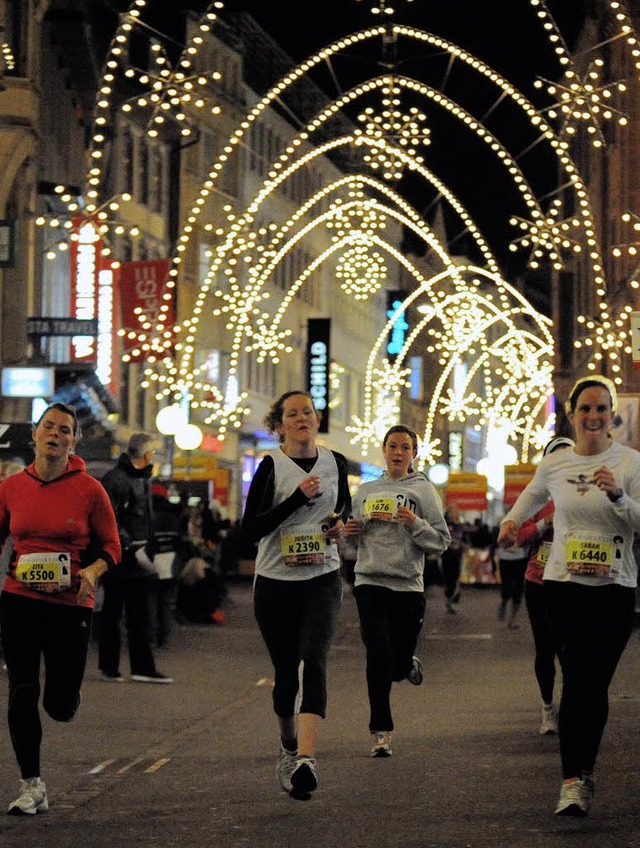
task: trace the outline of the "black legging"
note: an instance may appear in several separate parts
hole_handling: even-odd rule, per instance
[[[461,572],[462,554],[462,549],[456,550],[448,550],[444,551],[441,557],[444,588],[445,599],[449,600],[453,598],[456,592]]]
[[[535,646],[535,656],[534,669],[542,699],[546,704],[551,703],[553,696],[556,670],[555,665],[556,645],[547,610],[543,585],[529,580],[525,580],[524,595]]]
[[[279,718],[288,718],[294,715],[299,686],[299,666],[303,661],[302,700],[299,711],[325,717],[327,700],[326,683],[326,668],[328,654],[342,597],[342,585],[339,569],[308,580],[281,580],[257,576],[254,589],[254,613],[273,664],[275,675],[273,698],[274,711]]]
[[[509,560],[501,558],[500,563],[501,595],[502,601],[506,603],[511,598],[513,605],[519,605],[521,601],[524,588],[524,580],[527,564],[527,558],[513,560]]]
[[[563,677],[563,688],[559,714],[560,747],[564,779],[581,777],[582,773],[593,771],[608,715],[608,689],[633,627],[635,596],[634,589],[614,585],[593,587],[571,582],[548,581],[544,582],[545,599],[551,624],[557,641]]]
[[[402,592],[372,585],[359,585],[354,590],[360,621],[361,635],[366,648],[366,671],[370,711],[369,731],[392,731],[394,726],[390,705],[390,694],[393,681],[405,680],[412,667],[412,659],[424,618],[425,598],[422,592]]]
[[[43,707],[52,719],[61,722],[71,721],[80,703],[80,691],[87,658],[92,610],[86,607],[65,605],[28,598],[2,591],[0,595],[0,622],[4,654],[9,680],[8,721],[11,739],[23,780],[40,776],[40,749],[42,730],[38,705],[40,693],[40,658],[44,656],[45,674]]]

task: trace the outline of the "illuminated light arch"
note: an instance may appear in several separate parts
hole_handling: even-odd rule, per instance
[[[213,260],[206,279],[201,287],[187,332],[181,364],[177,372],[189,384],[192,378],[192,357],[199,318],[212,282],[221,267],[225,257],[233,248],[235,241],[243,233],[243,228],[250,225],[264,200],[295,172],[313,160],[342,145],[353,144],[352,136],[330,141],[313,149],[265,183],[263,187],[242,216],[231,225],[224,243],[215,249],[216,256]],[[271,266],[258,282],[250,283],[241,291],[235,280],[231,281],[232,294],[225,297],[231,303],[221,311],[233,311],[232,323],[239,323],[245,332],[256,303],[260,296],[260,288],[277,263],[272,261]],[[403,159],[427,180],[432,180],[445,197],[450,200],[476,241],[480,250],[490,267],[497,270],[496,262],[471,217],[447,188],[426,168],[414,164],[404,151],[394,148],[394,154]],[[374,187],[391,197],[403,208],[409,219],[402,221],[431,243],[431,237],[424,235],[429,231],[417,226],[424,223],[415,211],[395,192],[378,181],[364,175],[351,176],[337,181],[340,186],[357,181]],[[331,186],[313,196],[297,213],[299,217],[331,190]],[[233,344],[230,371],[234,377],[237,367],[237,357],[240,351],[240,341]],[[149,369],[146,378],[154,381],[153,369]],[[441,253],[441,259],[447,263],[446,253]],[[525,189],[527,196],[533,199],[533,195]],[[380,79],[376,84],[381,85],[384,80]]]
[[[511,296],[515,305],[506,310],[504,300],[497,306],[492,297],[473,290],[458,287],[451,293],[441,292],[436,302],[426,308],[424,318],[416,325],[393,364],[380,359],[380,353],[397,314],[431,291],[449,276],[446,270],[426,280],[418,273],[419,287],[409,295],[384,326],[369,355],[365,377],[365,415],[347,428],[366,455],[370,441],[380,441],[388,422],[380,412],[380,398],[376,396],[376,374],[383,374],[386,387],[399,395],[404,373],[403,364],[411,348],[433,320],[438,319],[449,330],[439,362],[442,368],[428,408],[420,461],[422,465],[436,461],[440,454],[432,429],[436,414],[445,411],[452,420],[461,417],[487,423],[481,408],[491,407],[499,417],[511,422],[512,440],[519,436],[521,458],[526,462],[531,444],[539,444],[533,433],[534,425],[528,421],[531,411],[522,408],[536,398],[536,413],[542,408],[551,391],[553,341],[549,329],[551,322],[546,317],[532,312],[530,306],[519,292],[495,274],[475,266],[461,266],[457,271],[487,278],[498,289]],[[495,389],[495,368],[489,370],[491,380],[487,395],[481,402],[474,396],[463,393],[464,399],[457,407],[450,402],[448,410],[444,393],[453,368],[463,355],[480,344],[489,331],[504,322],[508,331],[499,339],[492,339],[470,365],[467,381],[469,386],[481,368],[485,368],[490,360],[503,359],[509,366],[504,369],[514,376],[512,381],[504,380],[500,389]],[[455,327],[464,317],[463,306],[474,304],[474,330],[470,333],[466,324],[461,343],[456,344]],[[525,316],[534,320],[539,336],[517,326],[517,320]]]
[[[587,193],[584,185],[563,144],[556,137],[553,130],[540,116],[526,98],[499,75],[474,57],[442,39],[409,27],[394,26],[393,33],[428,42],[434,46],[448,51],[452,57],[459,59],[494,83],[526,113],[532,124],[540,130],[544,139],[548,141],[566,172],[575,191],[581,218],[589,248],[589,257],[604,320],[609,317],[603,300],[606,294],[606,285]],[[375,27],[337,41],[297,67],[272,89],[256,106],[234,134],[211,170],[201,194],[192,209],[179,244],[171,274],[177,276],[182,253],[199,218],[206,198],[229,158],[238,147],[241,139],[260,115],[288,86],[293,84],[317,64],[329,58],[335,53],[366,39],[383,34],[385,27]],[[188,338],[183,348],[187,354],[193,350],[194,337]],[[186,327],[192,331],[198,322],[189,321]],[[282,168],[281,162],[275,162],[274,169]],[[296,143],[300,144],[309,137],[301,137]],[[316,128],[312,121],[310,129]]]
[[[287,167],[282,167],[299,144],[308,140],[310,133],[305,130],[284,152],[274,167],[275,174],[268,179],[245,213],[230,228],[225,243],[216,249],[217,258],[212,264],[208,278],[213,278],[220,268],[223,257],[232,247],[235,239],[251,221],[264,199],[295,172],[313,159],[320,156],[342,144],[354,144],[353,136],[331,141],[319,146],[298,159]],[[533,209],[534,217],[541,217],[542,213],[520,168],[498,141],[483,125],[463,109],[443,95],[426,86],[406,78],[394,77],[394,82],[429,98],[449,111],[480,137],[495,152],[518,186],[527,205]],[[317,129],[334,114],[355,98],[388,84],[389,76],[384,75],[359,86],[335,101],[307,126]],[[249,313],[254,309],[257,286],[249,284],[245,287],[240,303],[237,299],[234,304],[238,323],[247,326]],[[179,370],[181,374],[189,373],[192,366],[187,357],[193,352],[197,325],[192,321],[189,326],[189,332],[184,349],[185,353]],[[406,154],[403,150],[394,148],[394,155],[427,180],[432,176],[430,172]],[[232,347],[232,362],[230,372],[235,374],[240,347],[234,343]],[[184,251],[190,236],[188,232],[182,238],[182,244],[178,249]],[[359,138],[359,143],[377,144],[382,143],[365,137]],[[203,299],[199,298],[194,313],[200,315]],[[206,280],[201,291],[206,293],[210,284]],[[490,265],[497,270],[494,260],[489,256]],[[485,247],[482,241],[479,247]],[[472,229],[474,235],[478,230]]]
[[[604,286],[604,278],[597,275],[602,272],[586,190],[562,144],[555,139],[552,129],[544,122],[530,103],[501,77],[482,63],[442,39],[408,28],[394,27],[394,31],[421,40],[428,40],[437,47],[446,49],[499,86],[529,117],[533,125],[541,129],[544,137],[550,142],[576,190],[577,198],[591,251],[592,266],[599,285]],[[189,223],[180,239],[178,252],[183,252],[202,208],[204,200],[229,157],[251,124],[279,93],[312,67],[316,62],[323,61],[330,54],[360,40],[380,34],[380,28],[375,28],[341,40],[301,65],[276,86],[261,100],[236,132],[210,172],[206,186],[188,218]],[[186,352],[193,348],[194,338],[189,338],[185,347]],[[307,140],[309,134],[302,134],[297,141],[298,145]],[[177,255],[172,273],[176,275],[180,259]],[[310,123],[311,130],[320,125],[317,120]],[[274,164],[274,169],[283,167],[280,160]],[[408,86],[421,86],[411,81],[407,81]],[[328,111],[329,115],[335,113],[336,107]],[[368,90],[364,84],[360,90]]]
[[[92,165],[86,177],[85,195],[88,199],[87,212],[95,211],[99,186],[104,178],[102,164],[108,136],[102,132],[109,122],[111,103],[112,85],[115,81],[115,73],[122,64],[126,46],[135,27],[143,26],[143,10],[149,6],[149,0],[133,0],[126,11],[119,16],[119,23],[109,45],[103,68],[101,85],[95,102],[92,128],[88,153]],[[155,82],[150,81],[151,71],[138,73],[150,83],[151,93],[148,98],[154,105],[147,129],[154,123],[159,111],[171,111],[180,98],[167,91],[167,86],[179,87],[186,81],[186,73],[191,66],[191,58],[197,51],[202,39],[201,33],[209,31],[217,16],[213,10],[222,6],[221,2],[211,2],[200,15],[196,24],[196,30],[181,52],[173,68],[164,70],[159,73]],[[136,70],[130,67],[125,70],[125,76],[135,76]]]

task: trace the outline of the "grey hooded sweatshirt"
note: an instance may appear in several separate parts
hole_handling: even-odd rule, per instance
[[[353,500],[353,517],[362,524],[360,535],[350,538],[356,540],[358,550],[355,571],[355,585],[374,585],[398,591],[424,591],[424,553],[439,554],[446,549],[451,539],[443,513],[441,501],[434,487],[423,472],[411,472],[401,479],[393,480],[385,472],[377,480],[361,484]],[[415,523],[405,527],[393,519],[396,505],[408,507],[416,514]]]

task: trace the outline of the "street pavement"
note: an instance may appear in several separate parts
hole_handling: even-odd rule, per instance
[[[175,677],[174,685],[101,682],[93,644],[79,713],[71,724],[56,724],[45,717],[41,772],[49,791],[50,811],[35,817],[0,816],[0,848],[76,848],[149,847],[292,848],[428,848],[620,848],[640,845],[640,637],[635,630],[612,685],[610,717],[599,761],[596,797],[587,820],[554,817],[553,812],[561,778],[556,737],[539,736],[540,706],[532,666],[532,641],[524,609],[518,630],[509,630],[496,616],[499,595],[496,587],[465,587],[456,615],[446,615],[440,586],[429,588],[426,620],[418,651],[424,663],[425,679],[421,688],[405,682],[394,687],[393,706],[396,725],[391,759],[370,759],[364,661],[354,599],[347,586],[330,662],[328,713],[318,751],[319,789],[309,802],[292,800],[278,788],[274,770],[279,745],[271,705],[272,670],[252,616],[250,581],[231,583],[224,627],[176,625],[168,647],[156,651],[158,669]],[[7,804],[16,797],[19,777],[6,729],[0,736],[0,803]],[[6,703],[6,675],[0,685]]]

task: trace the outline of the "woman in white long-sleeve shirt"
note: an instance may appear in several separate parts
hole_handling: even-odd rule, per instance
[[[554,537],[544,574],[545,601],[558,644],[563,677],[563,686],[559,717],[559,727],[563,782],[555,814],[584,816],[593,800],[595,763],[608,715],[608,688],[632,630],[637,569],[632,549],[634,532],[640,531],[640,453],[613,441],[610,434],[617,403],[616,389],[609,379],[595,375],[577,381],[567,401],[567,415],[577,434],[575,447],[543,457],[533,479],[501,524],[499,544],[511,544],[520,525],[552,498],[555,506]]]

